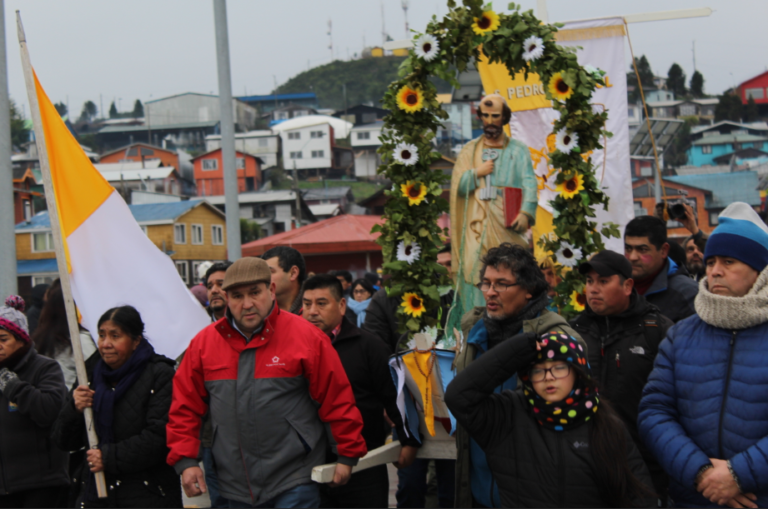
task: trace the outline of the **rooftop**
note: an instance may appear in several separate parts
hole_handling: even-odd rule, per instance
[[[345,197],[351,191],[351,187],[345,186],[341,186],[337,187],[317,188],[313,189],[303,190],[302,194],[305,201],[331,199],[337,199]]]
[[[334,216],[343,213],[343,212],[339,204],[333,203],[329,204],[325,204],[309,205],[309,208],[316,217],[325,216]]]
[[[263,95],[241,96],[236,98],[245,102],[262,102],[288,100],[317,99],[315,92],[309,92],[307,93],[294,93],[271,95]]]
[[[382,120],[378,120],[378,121],[370,123],[364,124],[360,124],[352,128],[353,132],[354,131],[373,129],[378,129],[383,127],[384,126],[384,122]]]
[[[293,190],[269,190],[267,191],[259,191],[242,193],[238,194],[238,200],[239,204],[259,203],[265,203],[291,201],[297,199]],[[206,197],[206,200],[213,205],[224,205],[226,200],[224,195]]]
[[[729,173],[705,174],[680,176],[666,177],[667,180],[690,186],[712,191],[713,195],[711,201],[707,204],[707,208],[723,208],[734,202],[740,201],[745,202],[752,206],[759,206],[761,201],[758,189],[759,182],[757,173],[753,171],[741,171]]]
[[[152,131],[170,130],[185,129],[204,128],[214,127],[218,125],[220,121],[208,121],[204,122],[199,122],[158,125],[152,124],[148,127],[145,125],[133,125],[125,126],[121,125],[117,126],[108,126],[103,128],[98,131],[99,134],[134,132],[146,132],[148,129]]]
[[[711,145],[731,143],[735,142],[742,143],[768,140],[768,133],[764,136],[759,136],[747,134],[726,134],[707,136],[693,142],[692,145]]]

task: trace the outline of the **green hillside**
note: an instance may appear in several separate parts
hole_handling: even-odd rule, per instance
[[[346,83],[347,107],[368,102],[378,107],[388,85],[397,78],[397,71],[404,57],[385,57],[343,61],[339,60],[302,72],[277,88],[277,93],[297,93],[315,91],[321,108],[332,108],[338,110],[344,108],[343,85]],[[435,82],[439,92],[450,92],[450,86],[444,82]]]

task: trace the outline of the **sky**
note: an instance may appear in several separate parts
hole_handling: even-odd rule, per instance
[[[15,22],[15,11],[20,9],[33,65],[42,84],[53,101],[66,103],[76,116],[87,99],[106,110],[114,99],[120,111],[131,111],[136,98],[142,102],[184,92],[218,93],[212,0],[5,0],[5,17],[10,97],[28,111]],[[402,0],[227,0],[233,94],[269,94],[274,87],[308,68],[330,62],[328,22],[332,22],[333,59],[349,59],[364,47],[382,44],[382,11],[385,31],[395,40],[406,38]],[[710,17],[658,22],[630,24],[629,31],[636,57],[645,53],[656,75],[666,76],[671,63],[681,64],[689,80],[693,70],[692,46],[695,40],[697,69],[704,74],[706,93],[717,94],[768,69],[768,32],[765,28],[768,2],[761,0],[646,0],[639,2],[608,0],[547,0],[549,22],[711,6],[714,12]],[[412,30],[422,30],[433,15],[444,16],[448,11],[445,0],[408,0],[407,20]],[[526,9],[536,9],[536,0],[517,1]],[[496,1],[496,10],[509,3]],[[626,54],[627,67],[631,62],[627,45]]]

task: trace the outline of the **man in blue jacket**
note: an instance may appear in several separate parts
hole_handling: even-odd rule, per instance
[[[706,277],[702,279],[695,302],[696,314],[676,324],[662,343],[641,401],[638,422],[641,438],[671,478],[670,494],[675,506],[702,507],[714,504],[735,507],[768,507],[768,228],[750,206],[744,203],[733,203],[720,214],[719,225],[709,238],[705,251]]]

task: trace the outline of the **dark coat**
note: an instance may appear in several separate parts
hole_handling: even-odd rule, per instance
[[[356,403],[363,419],[363,429],[362,434],[369,451],[384,445],[389,430],[383,416],[384,410],[396,426],[398,437],[406,437],[401,416],[396,403],[397,393],[389,368],[389,352],[385,344],[376,336],[353,325],[348,319],[344,318],[340,332],[333,343],[352,387]],[[401,443],[405,445],[419,446],[418,440],[402,438]]]
[[[61,369],[56,361],[39,355],[32,347],[11,370],[18,375],[18,379],[10,382],[0,394],[0,495],[4,495],[39,488],[64,486],[69,483],[67,472],[68,454],[54,445],[49,438],[52,426],[66,397],[66,389]]]
[[[167,464],[166,427],[171,402],[174,361],[156,353],[149,361],[143,372],[122,398],[115,402],[113,431],[114,443],[101,445],[108,493],[108,498],[104,500],[85,501],[86,507],[181,507],[180,479],[172,467]],[[66,450],[77,450],[88,445],[83,413],[77,412],[71,392],[55,423],[52,437],[56,444]],[[87,499],[84,479],[91,475],[84,461],[80,467],[71,472],[73,484],[78,485],[78,501]],[[97,352],[86,361],[86,368],[91,387],[94,367],[100,358]]]
[[[493,393],[494,389],[504,381],[532,364],[536,357],[535,340],[538,334],[522,334],[502,342],[493,349],[495,355],[482,355],[466,367],[449,385],[445,397],[446,403],[457,420],[485,452],[489,466],[497,483],[503,507],[606,507],[610,505],[603,497],[604,489],[595,477],[595,465],[590,448],[592,422],[587,422],[574,429],[556,432],[538,425],[521,389]],[[646,467],[630,436],[626,432],[626,448],[625,452],[633,474],[650,489],[651,483]],[[654,499],[640,501],[645,507],[656,507]]]
[[[600,394],[609,401],[622,419],[646,462],[654,482],[657,493],[665,493],[668,480],[666,475],[640,439],[637,425],[638,409],[643,389],[653,368],[653,363],[661,342],[666,336],[667,331],[673,324],[671,320],[662,314],[659,309],[647,302],[644,298],[633,291],[628,310],[613,316],[598,316],[589,307],[581,314],[571,321],[571,325],[578,332],[588,345],[588,358],[592,372],[599,383]]]
[[[677,506],[704,507],[713,505],[694,488],[694,480],[700,468],[710,463],[710,458],[729,460],[744,492],[757,495],[757,507],[768,507],[768,368],[768,322],[740,330],[728,330],[709,325],[696,315],[678,323],[668,331],[667,338],[662,343],[641,401],[638,423],[641,437],[671,478],[669,494]]]
[[[686,270],[668,258],[663,268],[643,295],[648,302],[654,305],[666,316],[675,323],[694,314],[695,313],[694,302],[695,298],[698,293],[698,284],[690,278]]]

